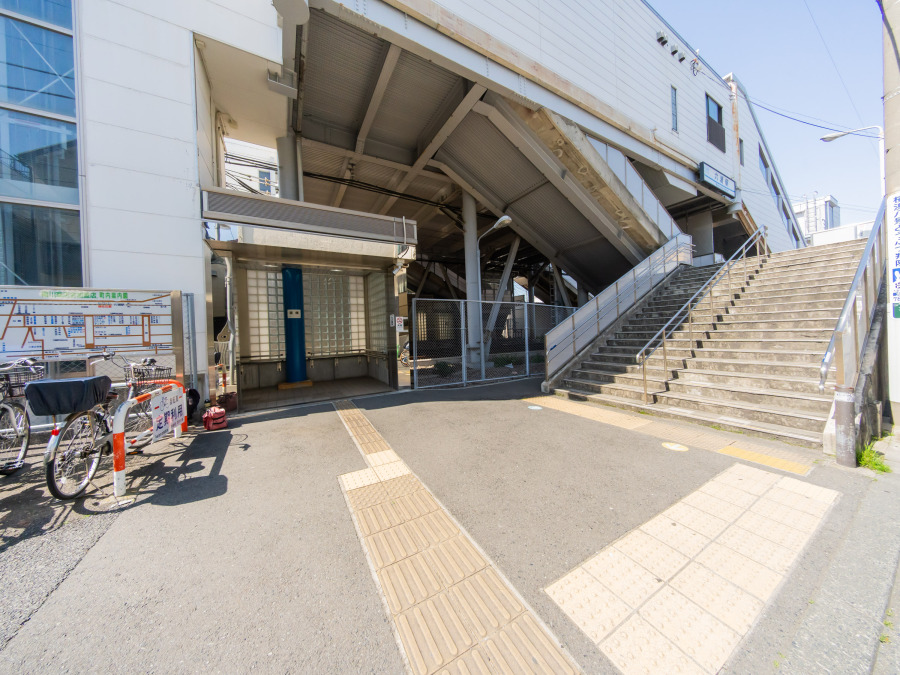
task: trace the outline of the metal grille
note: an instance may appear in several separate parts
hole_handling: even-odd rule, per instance
[[[360,276],[303,272],[305,329],[307,354],[313,356],[326,356],[366,351],[365,299],[364,279]]]
[[[247,270],[247,292],[249,323],[248,330],[250,341],[250,358],[275,359],[284,358],[285,354],[283,298],[282,278],[280,272],[253,270]]]
[[[281,199],[222,190],[204,191],[205,202],[204,219],[276,227],[313,233],[355,237],[363,236],[368,239],[413,245],[417,243],[416,227],[414,221],[396,218],[290,201]]]
[[[464,386],[472,383],[544,375],[544,335],[574,312],[573,308],[536,303],[529,303],[425,299],[414,299],[411,348],[414,387],[419,388],[450,386]],[[480,324],[469,330],[472,320]]]

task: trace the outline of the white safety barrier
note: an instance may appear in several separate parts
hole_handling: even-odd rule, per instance
[[[125,421],[130,410],[134,405],[170,391],[177,387],[181,389],[181,395],[182,409],[184,413],[180,426],[176,426],[174,430],[174,438],[180,438],[183,433],[187,431],[188,424],[186,415],[187,405],[184,385],[179,382],[172,380],[167,384],[154,390],[129,399],[119,406],[115,414],[113,424],[113,432],[114,496],[119,497],[124,496],[126,492],[125,483],[126,476],[125,471]],[[152,428],[149,433],[153,433]]]

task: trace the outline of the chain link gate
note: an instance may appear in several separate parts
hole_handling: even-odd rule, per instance
[[[544,334],[574,313],[575,308],[535,303],[426,299],[413,299],[411,330],[410,334],[413,388],[460,386],[484,382],[544,375]]]

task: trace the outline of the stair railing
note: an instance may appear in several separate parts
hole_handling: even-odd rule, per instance
[[[692,240],[689,235],[679,234],[653,253],[558,325],[545,334],[545,347],[546,381],[556,374],[583,349],[591,344],[601,333],[638,302],[640,298],[660,284],[681,264],[690,265],[692,261]]]
[[[713,303],[713,292],[722,280],[726,280],[729,297],[732,297],[732,269],[736,267],[739,261],[743,261],[743,269],[734,273],[740,275],[742,287],[748,279],[748,253],[754,248],[758,262],[764,259],[760,256],[768,256],[769,252],[765,237],[766,227],[755,232],[703,285],[641,349],[638,354],[638,363],[641,367],[643,384],[643,402],[648,404],[647,361],[658,349],[662,347],[665,381],[669,381],[668,371],[667,339],[686,319],[688,324],[689,345],[693,345],[693,313],[702,309],[701,305],[705,297],[709,297],[709,309],[710,323],[715,323],[715,311]]]
[[[887,263],[885,217],[886,199],[881,204],[834,331],[821,363],[820,370],[819,390],[823,393],[831,363],[835,361],[837,387],[855,387],[858,376],[866,336],[874,314],[881,285],[887,276],[885,268]]]

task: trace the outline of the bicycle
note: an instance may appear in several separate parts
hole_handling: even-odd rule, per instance
[[[145,359],[140,365],[123,360],[127,376],[125,386],[114,390],[111,379],[106,375],[64,380],[48,380],[29,383],[25,390],[25,394],[35,414],[53,416],[54,428],[44,457],[47,486],[52,495],[61,500],[75,499],[83,493],[93,478],[103,457],[112,453],[113,422],[116,410],[125,401],[153,388],[155,380],[171,373],[171,368],[156,366],[154,359]],[[125,426],[131,446],[152,435],[152,410],[148,400],[144,406],[136,406]],[[105,351],[93,359],[112,360],[116,353]],[[61,429],[56,424],[59,415],[66,415],[65,421]]]
[[[16,472],[23,466],[30,439],[30,422],[27,410],[17,399],[23,397],[24,386],[30,381],[42,379],[45,373],[45,367],[30,359],[20,359],[15,361],[0,364],[0,475],[11,475]]]

